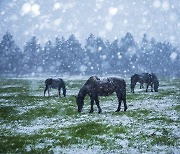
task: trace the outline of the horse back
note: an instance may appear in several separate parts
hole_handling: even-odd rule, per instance
[[[104,87],[103,88],[106,93],[107,91],[107,95],[109,95],[113,93],[113,92],[117,92],[126,93],[126,84],[125,80],[121,78],[111,77],[109,78],[107,78],[107,82],[104,83]],[[102,84],[103,86],[103,83]]]
[[[63,88],[65,86],[64,81],[60,78],[56,79],[48,78],[50,79],[46,79],[45,84],[47,86],[50,88],[52,88],[56,89],[62,86]]]
[[[135,74],[131,76],[131,83],[141,82],[140,81],[140,75],[139,74]]]
[[[94,91],[95,89],[95,93],[96,93],[100,96],[108,96],[112,94],[115,90],[115,88],[113,84],[108,81],[97,81],[93,86],[92,84]]]
[[[151,74],[147,73],[143,73],[141,74],[140,75],[140,82],[145,83],[151,83],[152,78],[151,80]]]

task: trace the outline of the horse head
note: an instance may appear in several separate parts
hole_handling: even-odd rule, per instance
[[[158,92],[159,82],[157,76],[153,73],[151,73],[151,78],[153,79],[151,79],[154,86],[154,91],[157,92]]]
[[[76,97],[76,103],[78,107],[78,112],[81,112],[84,104],[84,99],[86,95],[86,86],[83,86],[80,90],[77,96]]]
[[[81,112],[84,104],[84,100],[82,96],[78,94],[78,96],[76,96],[76,103],[78,107],[78,112]]]
[[[157,92],[158,92],[159,82],[157,81],[155,82],[154,83],[154,91]]]

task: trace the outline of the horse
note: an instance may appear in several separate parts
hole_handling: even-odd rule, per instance
[[[76,98],[76,102],[78,107],[78,112],[81,112],[84,104],[84,99],[86,95],[89,95],[90,99],[91,108],[89,113],[91,113],[95,110],[93,108],[94,102],[95,100],[98,109],[98,113],[101,113],[102,111],[102,110],[99,104],[99,96],[108,96],[115,92],[118,98],[118,102],[119,102],[116,112],[119,112],[121,107],[121,101],[123,101],[124,105],[124,111],[128,110],[127,109],[126,98],[126,83],[124,79],[112,77],[108,78],[105,80],[101,80],[96,76],[91,76],[86,82],[80,89],[78,94]]]
[[[146,92],[148,92],[148,87],[151,86],[151,91],[153,91],[153,87],[154,87],[154,91],[157,92],[158,90],[159,82],[155,74],[153,73],[151,74],[147,73],[144,73],[140,74],[135,74],[132,76],[131,77],[131,92],[134,93],[134,89],[137,82],[141,83],[140,84],[140,89],[143,88],[143,84],[146,83]]]
[[[61,96],[61,87],[63,89],[63,93],[64,97],[66,97],[66,93],[65,82],[64,83],[63,79],[59,78],[57,79],[49,78],[45,80],[45,84],[44,95],[45,96],[47,90],[48,92],[48,96],[50,96],[49,90],[50,88],[57,89],[58,89],[58,95]]]

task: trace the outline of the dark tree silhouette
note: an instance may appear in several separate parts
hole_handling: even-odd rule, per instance
[[[136,43],[134,39],[132,34],[128,32],[125,36],[120,39],[116,39],[111,42],[107,40],[105,41],[100,37],[96,37],[91,33],[86,40],[83,48],[78,39],[72,34],[66,41],[64,37],[57,37],[54,42],[48,41],[42,48],[34,35],[23,47],[23,53],[21,50],[15,43],[12,36],[9,32],[6,32],[2,39],[0,43],[0,71],[1,75],[19,75],[32,74],[30,75],[52,74],[56,75],[63,74],[81,74],[86,75],[99,74],[97,75],[107,74],[130,75],[136,73],[149,72],[149,73],[153,72],[161,76],[173,76],[180,77],[180,58],[178,49],[168,42],[158,42],[153,38],[149,39],[145,33],[140,43]]]

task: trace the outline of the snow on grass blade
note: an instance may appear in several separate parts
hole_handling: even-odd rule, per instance
[[[85,81],[84,78],[72,79],[66,80],[67,88],[67,97],[57,97],[57,90],[51,91],[52,97],[43,97],[44,83],[44,79],[27,79],[2,79],[0,86],[0,127],[1,131],[0,138],[0,153],[24,153],[28,152],[33,153],[114,153],[178,153],[180,146],[180,135],[179,131],[180,115],[180,101],[179,93],[180,95],[179,79],[167,80],[163,80],[160,86],[158,94],[150,92],[146,93],[142,90],[138,91],[134,94],[130,93],[129,84],[127,87],[127,98],[128,108],[127,112],[121,111],[119,113],[113,112],[117,109],[118,101],[115,94],[108,97],[100,97],[100,103],[102,110],[102,114],[98,114],[96,106],[94,106],[94,113],[89,114],[90,105],[90,101],[88,97],[86,97],[82,114],[78,114],[75,99],[73,95],[77,95],[79,89]]]

